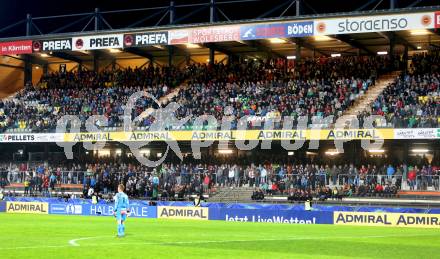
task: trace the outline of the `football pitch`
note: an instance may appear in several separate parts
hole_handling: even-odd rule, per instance
[[[109,217],[96,217],[14,214],[0,213],[0,258],[170,258],[440,258],[440,230],[434,229],[340,226],[332,225],[299,225],[213,221],[167,220],[153,219],[129,218],[126,227],[126,238],[115,238],[116,228],[115,218]]]

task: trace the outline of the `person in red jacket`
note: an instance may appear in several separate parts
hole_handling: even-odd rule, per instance
[[[414,190],[416,179],[416,169],[412,167],[410,167],[408,174],[408,183],[410,187],[410,190]]]

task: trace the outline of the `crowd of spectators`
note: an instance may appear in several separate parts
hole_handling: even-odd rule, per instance
[[[122,117],[124,108],[130,95],[140,90],[145,90],[158,99],[167,94],[178,85],[184,85],[173,100],[182,106],[177,112],[177,117],[207,115],[213,115],[219,120],[224,114],[233,116],[233,126],[237,126],[237,120],[246,115],[254,115],[263,117],[263,121],[268,118],[290,115],[296,117],[304,115],[322,117],[330,115],[338,116],[372,85],[379,74],[387,70],[389,60],[385,57],[341,57],[333,58],[307,59],[294,63],[277,60],[258,61],[250,60],[225,64],[221,63],[211,64],[192,64],[183,68],[169,67],[152,67],[119,69],[111,71],[103,71],[98,73],[87,71],[59,73],[52,73],[42,77],[39,84],[35,86],[28,85],[13,97],[0,101],[0,131],[11,129],[29,130],[35,132],[54,131],[58,119],[63,115],[77,115],[83,123],[90,115],[105,115],[108,119],[108,127],[122,127]],[[154,105],[151,99],[143,98],[138,102],[132,116],[137,117],[141,112]],[[136,125],[140,127],[149,127],[155,118],[145,117]],[[194,120],[190,120],[185,127],[191,127]],[[248,125],[253,128],[255,122],[251,120]],[[231,108],[225,112],[225,107]]]
[[[232,119],[232,127],[236,129],[238,120],[244,116],[251,116],[247,122],[247,127],[262,127],[266,119],[280,117],[291,116],[296,120],[301,116],[309,116],[309,123],[313,117],[323,118],[331,115],[335,116],[334,121],[346,109],[352,105],[375,81],[379,73],[386,71],[387,58],[382,57],[346,57],[338,58],[305,60],[297,63],[293,66],[284,63],[270,62],[252,62],[227,65],[219,64],[213,66],[203,65],[193,65],[189,69],[194,76],[187,87],[181,89],[178,95],[173,99],[183,107],[177,112],[179,117],[207,115],[212,115],[219,121],[225,115]],[[263,124],[257,125],[256,120],[260,120]],[[275,127],[280,127],[281,123],[275,123]]]
[[[385,196],[393,194],[402,187],[402,183],[406,182],[411,189],[426,190],[430,186],[435,190],[439,190],[440,167],[431,166],[408,166],[403,164],[398,166],[386,165],[379,167],[373,165],[361,166],[346,165],[334,166],[310,164],[298,164],[290,165],[265,163],[260,165],[215,164],[165,164],[156,168],[149,168],[144,166],[129,164],[99,164],[73,165],[69,167],[53,167],[42,165],[38,165],[32,168],[15,168],[4,168],[1,181],[6,185],[10,183],[24,183],[25,194],[39,193],[45,195],[61,184],[79,184],[83,186],[84,197],[94,193],[103,194],[114,193],[119,183],[126,184],[126,193],[133,197],[148,197],[154,199],[172,199],[176,197],[181,199],[193,194],[208,194],[220,187],[239,188],[243,186],[258,188],[258,193],[254,193],[254,198],[258,199],[267,195],[286,195],[295,201],[311,195],[321,199],[336,198],[344,196]]]
[[[129,97],[134,93],[142,90],[147,92],[158,99],[170,92],[172,88],[182,83],[186,75],[181,71],[173,67],[164,67],[160,68],[151,66],[150,67],[109,71],[104,71],[99,73],[83,71],[82,72],[52,73],[41,78],[41,82],[36,86],[27,86],[13,97],[0,101],[0,131],[10,128],[25,130],[26,129],[36,132],[54,131],[58,119],[64,115],[76,115],[83,123],[90,115],[105,115],[108,119],[108,127],[115,127],[122,126],[122,116]],[[150,98],[141,98],[137,103],[132,115],[134,118],[154,104]],[[144,123],[149,124],[149,118],[145,118]]]
[[[385,116],[388,127],[399,128],[438,128],[440,124],[440,53],[432,53],[414,56],[408,73],[403,74],[387,87],[384,91],[373,103],[370,111],[360,114],[360,118],[371,114]]]

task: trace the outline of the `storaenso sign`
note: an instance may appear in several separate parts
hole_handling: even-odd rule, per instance
[[[401,30],[405,29],[408,25],[408,20],[403,17],[399,19],[394,18],[390,19],[387,18],[356,21],[357,20],[351,21],[347,19],[338,23],[338,32],[342,33],[353,32],[358,32],[381,31],[388,31]]]
[[[395,31],[408,30],[427,29],[431,29],[435,27],[435,17],[434,12],[424,12],[420,13],[400,14],[385,15],[357,16],[323,19],[315,20],[314,23],[315,26],[314,35],[327,35],[340,34],[361,33],[376,32]]]

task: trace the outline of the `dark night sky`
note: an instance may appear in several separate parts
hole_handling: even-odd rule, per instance
[[[109,10],[152,7],[155,6],[168,6],[169,0],[125,0],[121,1],[109,0],[78,0],[74,1],[58,0],[42,0],[38,1],[20,0],[0,0],[0,28],[21,20],[25,18],[27,13],[31,13],[33,17],[85,12],[92,12],[96,6],[104,11]],[[274,7],[283,3],[290,2],[290,0],[262,0],[252,3],[225,5],[221,5],[221,8],[231,20],[235,20],[255,18]],[[356,0],[352,1],[344,0],[305,0],[302,9],[302,13],[307,14],[314,14],[314,11],[321,13],[347,12],[352,11],[369,1],[361,0],[363,1]],[[104,18],[115,28],[125,27],[141,18],[153,13],[155,11],[143,11],[129,14],[110,14],[104,15]],[[48,23],[43,21],[35,21],[37,25],[45,34],[59,27],[74,21],[79,18],[62,19],[52,20]],[[207,22],[209,18],[209,9],[205,9],[197,14],[180,22],[181,23]],[[25,25],[22,25],[6,32],[0,33],[0,37],[19,36],[24,35]],[[176,19],[177,19],[197,8],[198,7],[191,7],[189,8],[178,8],[176,11]],[[210,0],[176,0],[176,5],[194,3],[208,2]],[[425,6],[440,5],[439,0],[425,0],[416,6]],[[396,8],[406,7],[416,0],[397,0]],[[150,26],[155,24],[159,20],[162,15],[159,15],[142,24],[142,26]],[[389,6],[389,0],[384,0],[378,5],[377,9],[387,9]],[[72,27],[69,31],[77,31],[82,29],[88,21],[85,21],[76,27]],[[295,15],[295,7],[292,6],[286,13],[286,15]],[[285,8],[282,8],[273,13],[271,17],[279,16]],[[165,17],[160,25],[164,25],[168,22],[169,18]],[[378,0],[369,6],[371,8],[381,1]],[[219,20],[225,20],[220,15]],[[219,2],[224,0],[216,0]]]

